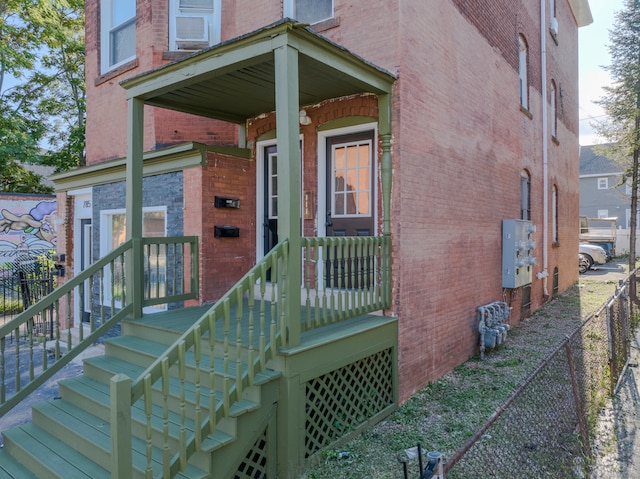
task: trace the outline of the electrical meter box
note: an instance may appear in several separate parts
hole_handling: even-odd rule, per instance
[[[535,243],[533,238],[536,228],[532,222],[524,220],[511,219],[502,221],[502,287],[511,289],[520,287],[531,283],[533,275],[533,265],[537,262],[534,255]]]

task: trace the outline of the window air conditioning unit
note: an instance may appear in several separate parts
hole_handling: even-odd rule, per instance
[[[207,18],[203,16],[191,15],[182,15],[180,16],[175,16],[175,36],[178,49],[195,50],[201,49],[209,46],[209,28]]]
[[[555,37],[558,33],[558,22],[556,17],[552,17],[550,21],[550,31]]]

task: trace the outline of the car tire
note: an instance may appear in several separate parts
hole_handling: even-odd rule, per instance
[[[587,270],[592,268],[591,267],[593,266],[594,262],[592,258],[587,254],[583,253],[579,253],[580,261],[582,264],[582,261],[585,261],[587,266],[586,267]]]
[[[579,254],[579,259],[578,266],[579,274],[583,274],[584,273],[589,269],[589,265],[588,261],[584,255],[583,254]]]

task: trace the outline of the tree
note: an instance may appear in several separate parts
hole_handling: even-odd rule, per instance
[[[84,163],[85,96],[84,83],[84,2],[80,0],[0,0],[0,172],[5,172],[8,164],[15,175],[20,163],[36,163],[54,166],[59,172]],[[20,172],[27,178],[28,173]]]
[[[610,73],[612,85],[604,88],[605,94],[597,103],[602,105],[608,119],[595,125],[598,133],[609,141],[609,145],[600,149],[600,153],[609,156],[620,164],[624,169],[623,181],[631,181],[630,255],[629,262],[630,271],[635,268],[636,254],[636,238],[638,203],[640,143],[640,0],[625,0],[623,9],[616,13],[614,27],[609,33],[610,44],[607,46],[611,56],[611,65],[603,67]]]

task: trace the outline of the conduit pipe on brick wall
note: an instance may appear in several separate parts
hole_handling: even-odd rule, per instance
[[[546,25],[546,4],[547,0],[540,0],[541,23],[540,27],[541,49],[541,66],[542,88],[542,143],[543,165],[543,243],[543,270],[536,275],[538,279],[542,279],[544,296],[548,298],[548,228],[549,214],[548,210],[549,196],[548,143],[548,126],[547,87],[548,89],[547,78]]]

